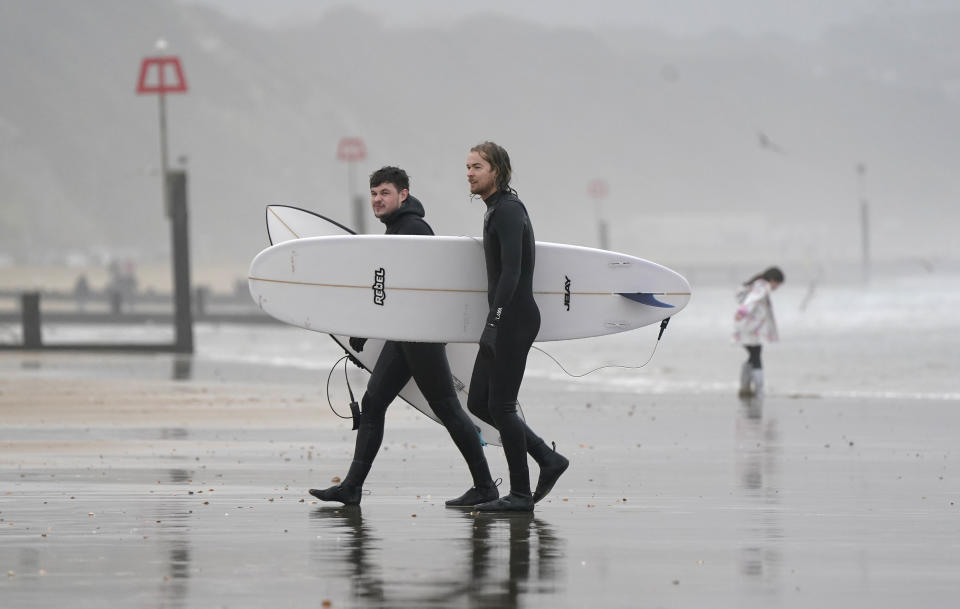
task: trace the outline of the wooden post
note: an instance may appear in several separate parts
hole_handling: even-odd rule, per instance
[[[38,349],[42,347],[40,305],[40,292],[26,292],[21,295],[21,312],[23,341],[24,347]]]
[[[113,315],[120,315],[123,311],[123,296],[119,289],[114,289],[109,292],[110,310]]]
[[[210,289],[204,285],[202,286],[198,286],[194,291],[194,314],[198,317],[203,317],[207,311],[207,305]]]
[[[187,179],[185,170],[171,170],[167,176],[168,185],[167,192],[170,199],[174,290],[175,324],[175,351],[182,353],[194,353],[191,301],[187,203]]]

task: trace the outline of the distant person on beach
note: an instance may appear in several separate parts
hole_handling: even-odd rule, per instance
[[[108,266],[110,277],[107,289],[111,302],[112,313],[121,313],[124,308],[130,310],[136,297],[138,282],[136,277],[135,264],[131,259],[125,259],[122,264],[115,260],[111,261]]]
[[[739,396],[744,397],[762,395],[764,383],[761,352],[763,342],[776,342],[779,338],[770,295],[784,282],[784,273],[778,267],[770,267],[745,282],[737,293],[738,307],[734,316],[734,340],[746,348],[749,357],[742,365],[741,370]]]
[[[455,506],[468,506],[496,499],[500,495],[490,474],[477,430],[457,398],[444,344],[386,341],[373,370],[362,400],[353,459],[346,477],[338,485],[324,489],[310,489],[309,494],[324,501],[337,501],[347,505],[360,504],[363,484],[371,468],[382,442],[387,408],[412,377],[437,417],[446,428],[467,464],[473,479],[473,486],[462,496],[446,503]],[[403,169],[387,166],[374,172],[369,179],[372,211],[386,226],[386,235],[434,235],[433,231],[424,219],[425,211],[420,201],[409,193],[409,177]],[[353,351],[362,352],[366,338],[349,338]]]
[[[85,274],[80,274],[77,279],[74,285],[74,296],[77,302],[78,308],[81,311],[85,311],[86,305],[91,295],[91,289],[87,278]]]
[[[533,295],[532,282],[535,260],[535,240],[532,224],[525,207],[510,184],[512,171],[509,156],[501,146],[488,141],[471,148],[466,163],[468,181],[471,194],[481,197],[486,206],[483,230],[483,242],[488,282],[488,312],[469,388],[468,408],[472,414],[498,428],[510,473],[510,493],[501,498],[477,505],[477,511],[533,511],[535,503],[547,495],[570,462],[550,447],[528,427],[518,413],[517,400],[528,353],[540,329],[540,312]],[[536,490],[531,493],[527,460],[528,451],[541,468]]]

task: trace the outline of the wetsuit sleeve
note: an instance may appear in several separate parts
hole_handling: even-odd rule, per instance
[[[504,309],[512,300],[520,280],[523,258],[523,246],[525,219],[525,212],[522,206],[518,204],[501,204],[491,218],[492,228],[498,237],[501,268],[498,282],[494,294],[493,303],[486,322],[496,325],[500,321],[505,313]]]

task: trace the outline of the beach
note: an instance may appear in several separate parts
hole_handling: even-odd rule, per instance
[[[331,607],[779,607],[842,606],[851,607],[951,606],[958,592],[960,493],[955,431],[960,423],[960,396],[953,377],[960,326],[951,316],[958,297],[949,281],[907,286],[898,281],[866,291],[826,286],[801,313],[802,285],[774,296],[784,341],[764,351],[769,393],[761,400],[736,397],[736,370],[744,355],[727,341],[730,290],[704,288],[669,326],[650,364],[638,370],[613,368],[579,379],[568,376],[543,354],[532,352],[520,400],[527,420],[573,464],[532,516],[487,516],[445,507],[443,502],[469,487],[468,471],[443,429],[402,402],[390,407],[384,444],[357,509],[319,504],[306,489],[327,486],[345,473],[354,447],[350,421],[338,418],[327,405],[326,379],[338,350],[327,337],[293,328],[197,327],[197,355],[9,352],[0,354],[0,598],[2,606],[260,607],[268,604]],[[656,344],[656,327],[603,339],[538,344],[575,373],[605,363],[642,365]],[[927,314],[907,330],[891,321],[919,298]],[[342,415],[349,412],[341,368],[330,384],[331,402]],[[501,448],[485,448],[495,478],[507,476]],[[366,374],[350,369],[353,392],[361,392]],[[55,327],[52,335],[67,340],[79,330]],[[838,319],[836,309],[860,311]]]

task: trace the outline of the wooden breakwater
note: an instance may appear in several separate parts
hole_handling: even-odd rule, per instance
[[[41,291],[0,290],[0,325],[20,326],[20,342],[0,342],[0,350],[29,349],[86,350],[181,351],[180,345],[173,343],[73,343],[63,344],[51,343],[43,340],[43,326],[47,324],[103,325],[136,325],[173,326],[177,321],[172,295],[152,292],[126,292],[111,290],[84,292],[47,290]],[[280,323],[259,310],[246,293],[218,293],[202,286],[193,290],[189,323],[269,324]]]

